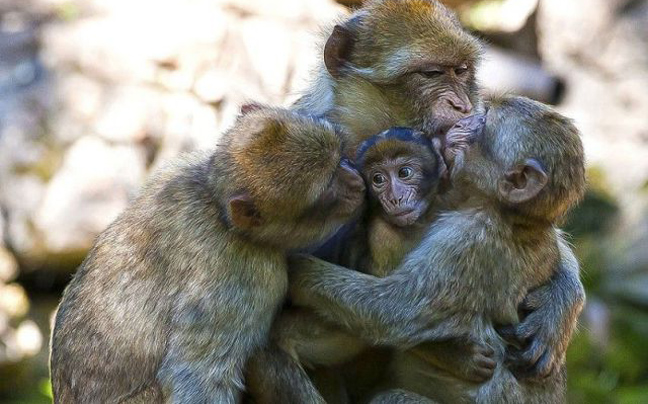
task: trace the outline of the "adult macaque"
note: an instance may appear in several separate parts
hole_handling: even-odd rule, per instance
[[[243,387],[242,369],[251,353],[266,344],[273,319],[284,301],[287,288],[286,251],[320,242],[359,212],[364,199],[364,182],[342,156],[340,134],[328,123],[288,111],[254,107],[238,120],[214,152],[189,154],[155,175],[136,200],[100,237],[65,292],[57,314],[52,339],[51,367],[55,403],[158,402],[197,403],[237,403]]]
[[[507,345],[495,328],[501,324],[517,324],[520,320],[518,308],[528,292],[537,288],[542,300],[565,299],[544,286],[552,277],[561,276],[557,269],[562,252],[554,223],[583,196],[585,187],[583,150],[578,131],[570,121],[542,104],[520,97],[504,97],[491,100],[487,116],[475,116],[459,122],[448,132],[448,138],[464,137],[470,146],[456,153],[450,175],[454,185],[465,197],[454,210],[442,213],[432,225],[420,246],[408,255],[396,271],[383,278],[348,270],[312,257],[296,258],[292,264],[299,269],[291,280],[291,289],[294,302],[312,308],[329,320],[345,327],[356,334],[372,338],[377,345],[401,341],[414,347],[392,364],[394,386],[443,402],[514,403],[549,403],[564,402],[564,356],[556,358],[558,369],[540,383],[517,378],[507,364]],[[421,342],[460,337],[466,335],[494,349],[497,366],[493,377],[485,383],[471,383],[434,371],[415,345]],[[563,320],[553,326],[561,330],[563,341],[569,341],[579,312],[578,307],[563,314]],[[379,397],[384,402],[403,400],[403,391],[398,390],[391,401],[388,395]],[[474,125],[475,120],[484,121],[484,125]]]
[[[350,135],[347,144],[353,153],[359,144],[370,136],[395,126],[411,127],[428,135],[438,135],[451,126],[460,118],[480,111],[482,103],[475,80],[475,71],[480,61],[481,47],[479,41],[462,28],[455,16],[437,0],[375,0],[358,10],[347,20],[335,26],[324,47],[323,63],[316,76],[314,83],[294,107],[303,112],[325,117],[343,126]],[[520,377],[542,378],[552,373],[561,362],[571,332],[565,332],[564,324],[570,324],[574,313],[578,313],[584,302],[584,292],[579,279],[579,265],[567,243],[557,236],[561,259],[557,266],[555,274],[545,285],[529,293],[520,308],[531,313],[518,324],[505,330],[507,337],[532,342],[514,356]]]
[[[424,0],[379,0],[370,2],[346,21],[335,26],[324,48],[324,63],[309,91],[296,103],[295,108],[315,115],[322,116],[341,124],[352,134],[351,148],[355,148],[362,141],[391,127],[411,127],[430,135],[441,135],[460,118],[471,114],[480,103],[475,73],[482,51],[480,42],[464,30],[452,12],[436,1]]]

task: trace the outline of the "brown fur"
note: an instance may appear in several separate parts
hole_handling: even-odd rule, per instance
[[[343,125],[352,136],[348,146],[353,150],[360,142],[373,135],[394,126],[412,127],[430,135],[438,135],[460,118],[469,114],[480,105],[475,75],[481,56],[481,46],[479,41],[462,28],[454,14],[436,0],[383,0],[371,2],[359,10],[348,20],[339,24],[327,44],[324,60],[328,60],[327,52],[339,51],[345,57],[333,59],[340,62],[339,71],[332,73],[328,66],[321,66],[311,87],[295,106],[299,110],[328,118]],[[444,72],[436,78],[425,77],[420,73],[432,68],[440,69]],[[467,71],[459,76],[453,70],[465,65]],[[347,40],[336,41],[337,46],[329,46],[335,35]]]
[[[369,188],[369,209],[349,237],[338,239],[339,256],[331,259],[350,268],[381,277],[389,275],[400,263],[405,255],[419,244],[442,203],[437,191],[443,176],[447,172],[439,148],[418,133],[402,128],[395,128],[370,138],[370,146],[364,151],[359,169]],[[347,393],[352,400],[362,396],[363,392],[372,391],[388,382],[387,373],[378,368],[366,367],[364,363],[371,356],[383,357],[383,364],[388,364],[394,352],[371,348],[366,341],[352,335],[336,325],[324,322],[309,310],[291,309],[285,311],[275,325],[277,343],[294,358],[308,367],[328,402],[345,402]],[[464,338],[427,345],[424,350],[426,357],[441,369],[461,379],[482,381],[491,376],[495,363],[487,357],[488,348],[474,345]],[[396,225],[371,187],[371,176],[378,170],[385,173],[401,169],[401,164],[413,169],[409,183],[414,188],[410,206],[421,206],[412,223]],[[281,373],[275,369],[282,360],[273,361],[271,356],[259,355],[251,365],[255,373],[265,376],[248,378],[248,385],[256,403],[299,402],[285,393],[296,394],[303,376],[297,373],[292,378],[288,372]],[[357,383],[365,376],[356,374],[355,369],[364,369],[370,371],[369,381]],[[411,141],[394,137],[396,133],[412,136]],[[264,364],[274,364],[263,371]],[[305,389],[309,388],[310,383],[304,383]]]
[[[349,134],[347,148],[352,154],[362,141],[375,134],[394,126],[413,127],[429,135],[437,136],[452,126],[457,119],[481,110],[482,102],[474,76],[481,57],[481,43],[461,27],[455,16],[436,0],[376,0],[359,9],[348,19],[339,23],[330,31],[323,53],[323,62],[315,72],[313,84],[293,107],[299,111],[327,118],[343,126]],[[574,314],[579,312],[584,300],[583,289],[579,279],[579,265],[568,245],[558,237],[561,261],[551,281],[529,293],[522,306],[533,312],[520,323],[506,331],[514,338],[532,338],[535,342],[516,358],[518,365],[526,370],[524,377],[543,377],[549,374],[560,364],[572,331]],[[310,320],[313,328],[323,327],[323,336],[331,325]],[[361,256],[366,253],[361,246],[351,247],[353,257]],[[440,77],[427,77],[421,73],[427,70],[441,70]],[[394,316],[400,315],[403,309],[395,303],[391,306]],[[405,347],[413,342],[404,337],[396,340]],[[366,325],[368,335],[375,333],[370,319]],[[464,64],[467,70],[461,78],[456,73]],[[426,251],[418,249],[420,256],[426,256]],[[441,362],[449,358],[440,354]],[[372,237],[379,237],[380,230]]]

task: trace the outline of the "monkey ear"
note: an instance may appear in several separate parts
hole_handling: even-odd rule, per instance
[[[248,230],[258,226],[262,223],[260,215],[250,195],[245,193],[231,197],[228,201],[231,221],[234,226],[241,229]]]
[[[512,204],[517,204],[529,201],[538,195],[548,182],[548,176],[538,161],[533,159],[529,159],[506,172],[498,184],[498,190],[502,198],[506,201]]]
[[[357,15],[342,25],[336,24],[324,47],[324,60],[326,68],[331,75],[336,78],[342,76],[344,67],[348,65],[350,56],[357,38],[356,29],[360,22],[361,15]]]
[[[241,105],[240,110],[240,115],[244,116],[251,112],[261,110],[265,107],[261,104],[253,102],[252,102]]]

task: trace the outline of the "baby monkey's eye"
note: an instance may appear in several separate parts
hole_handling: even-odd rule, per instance
[[[413,172],[412,168],[408,167],[403,167],[399,170],[398,174],[399,178],[406,178],[410,177],[413,173]]]
[[[380,185],[384,184],[386,180],[385,176],[379,173],[376,173],[372,178],[372,182],[376,185]]]

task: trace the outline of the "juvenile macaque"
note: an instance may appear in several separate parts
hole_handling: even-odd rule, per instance
[[[354,224],[352,228],[330,241],[317,251],[319,256],[341,265],[379,276],[387,274],[399,264],[403,256],[420,242],[423,234],[433,219],[441,199],[438,194],[447,173],[446,165],[440,153],[441,145],[438,139],[431,140],[422,133],[409,128],[396,127],[369,138],[359,145],[356,155],[355,164],[367,184],[368,194],[368,208],[360,221]]]
[[[495,329],[502,324],[516,324],[521,321],[519,307],[528,293],[538,288],[542,300],[566,299],[555,290],[542,286],[562,273],[557,270],[560,258],[566,255],[553,224],[582,197],[585,187],[583,150],[578,131],[570,121],[542,104],[520,97],[492,98],[487,113],[464,119],[451,128],[447,138],[453,141],[463,138],[467,147],[454,153],[450,175],[454,187],[466,197],[454,209],[439,215],[420,244],[391,275],[382,278],[346,269],[312,257],[295,258],[293,264],[298,269],[291,280],[292,297],[296,303],[312,308],[330,321],[345,327],[352,333],[370,338],[377,344],[392,344],[399,341],[412,347],[395,361],[392,368],[393,386],[443,402],[514,403],[549,403],[564,402],[564,355],[554,359],[559,369],[540,383],[516,377],[507,363],[507,344]],[[496,367],[492,378],[484,383],[474,383],[436,372],[415,345],[423,342],[465,337],[493,348]],[[562,314],[562,321],[553,326],[561,331],[563,341],[569,341],[581,306]],[[398,390],[390,401],[388,393],[379,398],[385,402],[403,401],[403,391]],[[518,344],[536,344],[532,339]]]
[[[243,387],[242,369],[251,353],[267,342],[270,326],[287,292],[286,251],[319,243],[359,212],[364,200],[364,181],[342,156],[340,135],[331,124],[288,111],[255,107],[245,112],[214,152],[189,154],[152,177],[135,202],[102,233],[65,292],[57,314],[52,338],[51,369],[55,403],[162,402],[191,403],[237,403]]]
[[[323,50],[323,61],[311,86],[294,107],[303,112],[324,117],[343,126],[350,136],[346,146],[354,153],[359,144],[371,136],[395,126],[411,127],[429,136],[442,134],[459,119],[482,110],[482,103],[475,77],[482,51],[481,43],[463,28],[454,14],[436,0],[373,0],[358,10],[347,20],[339,23],[333,28]],[[567,243],[558,237],[561,258],[554,277],[542,287],[531,292],[519,307],[530,314],[514,327],[507,327],[505,335],[515,339],[534,341],[512,358],[516,361],[520,377],[543,378],[555,370],[565,352],[570,332],[565,332],[562,325],[570,322],[573,313],[579,311],[584,301],[584,293],[579,278],[579,265]]]

